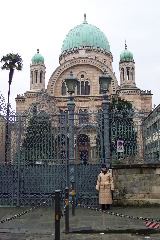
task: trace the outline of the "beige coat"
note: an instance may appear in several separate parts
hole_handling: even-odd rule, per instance
[[[108,171],[105,175],[102,171],[98,176],[96,188],[99,192],[99,204],[112,204],[112,194],[111,190],[114,190],[113,178],[111,173]]]

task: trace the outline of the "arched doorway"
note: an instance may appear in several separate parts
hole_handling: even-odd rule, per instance
[[[89,161],[90,145],[90,141],[89,137],[85,134],[82,134],[78,135],[77,141],[78,151],[77,158],[78,156],[78,161],[83,164],[87,164]]]

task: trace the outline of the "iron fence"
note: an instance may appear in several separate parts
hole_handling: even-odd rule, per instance
[[[7,155],[7,160],[5,163],[5,133],[6,119],[4,115],[0,117],[1,142],[0,157],[0,205],[26,205],[37,204],[43,200],[45,200],[57,189],[64,189],[68,184],[69,169],[74,165],[74,178],[78,201],[93,205],[97,204],[97,199],[95,187],[97,176],[100,170],[100,166],[105,156],[105,125],[103,112],[82,112],[74,114],[74,133],[73,146],[69,146],[69,121],[68,110],[59,114],[49,114],[43,111],[37,112],[36,107],[30,112],[20,115],[10,115],[8,122],[9,132],[9,139]],[[123,114],[118,116],[110,114],[110,138],[111,162],[124,162],[128,158],[132,159],[136,157],[137,153],[137,131],[134,125],[133,120],[130,116],[124,118]],[[74,155],[74,162],[70,163],[69,154],[71,147]]]

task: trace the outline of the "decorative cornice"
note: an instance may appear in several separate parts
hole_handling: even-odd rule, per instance
[[[151,92],[151,90],[141,90],[141,95],[153,95]]]
[[[85,46],[87,47],[83,46],[85,47],[77,48],[75,46],[75,48],[68,50],[64,51],[59,57],[59,61],[60,61],[64,58],[63,57],[69,56],[67,55],[75,54],[79,53],[79,50],[84,50],[87,52],[85,53],[90,52],[103,53],[104,55],[109,56],[112,58],[114,57],[112,56],[111,52],[109,52],[101,48],[92,47],[88,46],[89,47]]]
[[[85,102],[98,101],[102,101],[103,99],[103,95],[95,96],[86,95],[84,96],[81,95],[80,97],[80,95],[76,96],[78,95],[74,96],[74,101],[77,102]],[[68,97],[63,97],[64,96],[60,97],[53,97],[54,101],[59,102],[66,102],[68,101]]]
[[[35,64],[30,64],[30,67],[37,67],[41,66],[45,68],[46,68],[45,64],[39,63]]]
[[[141,94],[141,90],[138,88],[120,88],[122,89],[118,89],[116,92],[117,94],[124,93],[127,95],[132,95],[135,94],[133,95],[137,94],[140,95]]]

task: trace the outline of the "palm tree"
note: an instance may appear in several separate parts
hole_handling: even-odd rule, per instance
[[[5,147],[5,162],[6,164],[8,160],[8,156],[9,148],[8,150],[9,144],[9,124],[10,106],[10,89],[13,77],[14,71],[15,69],[19,71],[23,69],[22,68],[23,65],[21,56],[18,54],[9,53],[1,58],[1,63],[3,63],[2,67],[0,68],[3,70],[9,70],[9,76],[8,85],[9,83],[8,92],[7,110],[6,119],[6,130]]]

